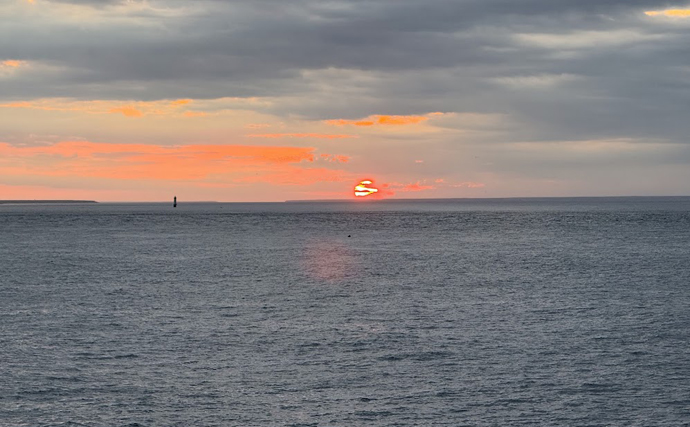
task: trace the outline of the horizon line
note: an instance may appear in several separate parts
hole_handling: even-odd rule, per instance
[[[617,195],[615,196],[518,196],[496,197],[457,197],[435,198],[379,198],[371,199],[361,198],[357,199],[353,198],[325,199],[292,199],[280,201],[227,201],[205,200],[191,200],[187,201],[178,199],[178,204],[228,203],[315,203],[322,202],[345,203],[390,202],[409,202],[460,201],[491,200],[523,200],[558,199],[630,199],[653,198],[690,198],[690,195]],[[69,199],[0,199],[0,204],[38,204],[42,203],[51,204],[108,204],[125,203],[129,204],[144,203],[154,203],[158,204],[171,203],[170,201],[107,201]]]

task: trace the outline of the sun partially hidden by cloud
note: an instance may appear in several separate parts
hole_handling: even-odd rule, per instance
[[[662,16],[678,18],[690,18],[690,9],[665,9],[667,10],[648,11],[644,11],[645,15],[654,17],[658,16]]]
[[[355,197],[366,197],[370,196],[379,192],[379,189],[373,186],[373,182],[370,180],[363,180],[354,187],[354,193]]]

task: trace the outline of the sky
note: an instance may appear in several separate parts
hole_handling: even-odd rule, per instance
[[[215,200],[233,202],[353,198],[354,186],[366,179],[378,190],[374,197],[395,198],[690,195],[690,4],[652,0],[34,0],[0,1],[0,199],[85,199],[103,201]]]

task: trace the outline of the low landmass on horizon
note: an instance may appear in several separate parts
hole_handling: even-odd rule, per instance
[[[85,204],[98,203],[97,201],[89,200],[0,200],[0,204]]]

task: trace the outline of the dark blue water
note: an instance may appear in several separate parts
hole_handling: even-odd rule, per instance
[[[181,204],[176,210],[167,204],[107,204],[76,206],[0,206],[0,426],[509,426],[546,425],[581,426],[690,426],[690,198],[650,199],[567,199],[358,203],[222,204]]]

